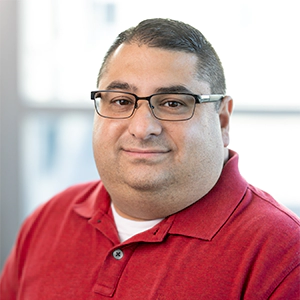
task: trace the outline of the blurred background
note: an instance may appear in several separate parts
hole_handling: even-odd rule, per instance
[[[40,204],[46,201],[56,193],[73,184],[98,178],[94,164],[91,143],[92,124],[94,111],[93,104],[89,99],[90,91],[96,89],[96,77],[106,51],[119,32],[146,18],[163,17],[181,20],[198,28],[214,46],[223,63],[227,80],[228,93],[235,99],[235,108],[231,123],[231,148],[240,153],[240,169],[243,176],[251,183],[273,195],[276,199],[299,215],[300,211],[299,181],[300,157],[300,95],[299,91],[300,49],[299,35],[300,22],[298,14],[299,4],[297,0],[276,1],[266,0],[187,0],[183,1],[163,0],[142,1],[135,0],[0,0],[0,57],[1,143],[0,270],[10,250],[22,220]]]

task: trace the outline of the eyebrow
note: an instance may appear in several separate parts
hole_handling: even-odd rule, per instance
[[[125,91],[131,90],[136,91],[137,89],[136,87],[125,82],[118,81],[114,81],[110,83],[106,88],[108,90],[120,89],[121,90],[127,90]]]
[[[158,88],[154,91],[157,93],[192,93],[189,89],[182,85],[172,85],[174,86],[162,87]]]
[[[182,85],[170,85],[172,86],[160,87],[156,89],[155,89],[154,93],[192,93],[188,88]],[[115,90],[113,89],[128,91],[132,91],[136,92],[138,89],[137,87],[126,82],[117,81],[113,81],[105,88],[108,90]]]

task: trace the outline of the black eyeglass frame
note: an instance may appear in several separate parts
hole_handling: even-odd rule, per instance
[[[189,93],[182,92],[176,93],[177,92],[172,92],[156,93],[149,96],[144,97],[140,97],[133,93],[124,91],[114,90],[98,90],[96,91],[92,91],[91,94],[91,98],[94,102],[95,109],[98,115],[105,118],[112,119],[127,119],[131,117],[134,113],[137,107],[137,102],[140,100],[147,100],[152,114],[156,119],[164,121],[184,121],[188,120],[192,118],[194,114],[196,104],[209,103],[221,101],[225,96],[226,95],[220,94],[209,94],[201,95]],[[187,118],[175,120],[170,119],[166,119],[160,118],[156,116],[153,110],[154,107],[151,102],[151,98],[154,96],[159,95],[166,95],[168,94],[181,95],[185,95],[192,96],[195,100],[195,102],[193,110],[191,116]],[[121,93],[133,96],[135,98],[135,102],[134,107],[131,114],[129,116],[125,117],[112,117],[101,115],[97,108],[95,96],[100,93],[100,94],[105,92],[110,92]]]

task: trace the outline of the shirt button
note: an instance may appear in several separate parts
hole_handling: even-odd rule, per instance
[[[118,249],[114,251],[113,252],[113,257],[118,260],[122,259],[122,258],[124,255],[123,251],[119,249]]]

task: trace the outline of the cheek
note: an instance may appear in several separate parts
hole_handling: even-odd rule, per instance
[[[102,144],[103,145],[102,139],[105,138],[102,136],[103,130],[103,122],[100,122],[102,121],[97,119],[100,117],[96,116],[95,116],[94,120],[93,131],[93,144],[94,154],[98,154],[97,153]]]
[[[109,120],[104,119],[98,116],[95,116],[94,124],[93,129],[93,145],[94,155],[97,160],[104,158],[102,157],[107,157],[109,154],[113,152],[113,148],[116,142],[115,137],[116,139],[117,131],[118,133],[116,126]]]
[[[97,115],[94,120],[93,133],[93,150],[95,162],[97,169],[101,179],[104,180],[105,176],[109,176],[110,172],[112,172],[112,167],[111,169],[112,164],[115,164],[116,154],[117,141],[118,137],[117,132],[118,132],[116,124],[113,124],[113,122],[108,122],[111,120],[101,119]]]
[[[223,145],[221,131],[219,121],[217,117],[213,116],[211,118],[190,126],[183,136],[184,140],[183,142],[187,158],[191,163],[203,165],[207,164],[210,165],[219,164],[223,159]]]
[[[105,119],[96,115],[94,119],[93,132],[93,140],[96,142],[101,144],[108,143],[111,141],[116,140],[118,139],[122,131],[123,126],[122,125],[123,123],[118,120]],[[100,146],[104,146],[106,145],[102,145]]]
[[[201,161],[201,153],[203,153],[202,149],[205,144],[205,139],[203,135],[199,126],[192,126],[188,120],[186,124],[182,123],[178,126],[177,126],[175,130],[170,133],[172,141],[175,145],[175,154],[176,152],[175,160],[182,165],[182,168],[192,168],[197,166],[200,159]]]

